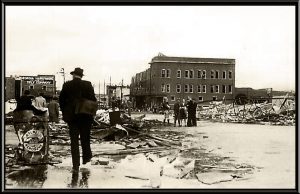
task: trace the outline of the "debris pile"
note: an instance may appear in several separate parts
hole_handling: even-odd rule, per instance
[[[233,122],[265,124],[280,125],[295,125],[295,101],[290,99],[283,99],[283,101],[277,101],[270,103],[264,102],[266,103],[254,103],[242,105],[238,105],[234,103],[230,104],[226,104],[222,102],[218,103],[212,103],[209,108],[198,111],[198,118],[202,119],[206,119],[219,122]]]

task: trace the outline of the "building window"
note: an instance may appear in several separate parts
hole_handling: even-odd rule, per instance
[[[171,101],[175,101],[175,96],[171,96]]]
[[[185,70],[185,78],[189,78],[189,70]]]
[[[167,84],[166,87],[166,92],[169,93],[170,93],[170,84]]]
[[[47,86],[42,86],[42,90],[45,90],[46,92]]]
[[[203,97],[201,96],[200,95],[198,99],[201,103],[203,101]]]
[[[232,93],[232,85],[229,85],[228,90],[229,93]]]
[[[201,93],[201,85],[198,85],[197,88],[197,92],[200,93]]]
[[[185,89],[184,87],[185,93],[188,93],[189,89],[189,85],[187,84],[185,84]]]
[[[32,89],[34,89],[34,85],[30,85],[29,87],[30,91]]]
[[[194,85],[190,84],[189,92],[192,93],[193,93],[193,86]]]
[[[167,70],[163,69],[161,71],[161,76],[163,79],[166,75],[166,71]]]
[[[206,93],[206,85],[202,85],[202,93]]]
[[[211,70],[211,79],[214,79],[214,70]]]
[[[222,78],[225,79],[226,79],[226,71],[223,71]]]
[[[181,70],[177,70],[177,78],[181,78]]]
[[[161,87],[161,92],[165,92],[165,84],[162,84]]]
[[[201,70],[196,71],[198,72],[197,76],[199,79],[202,78],[202,74]]]
[[[219,85],[216,85],[215,88],[215,92],[218,93],[219,93]]]
[[[202,73],[202,79],[206,79],[206,70],[203,70]]]
[[[213,96],[212,99],[214,101],[218,100],[217,99],[217,96]]]
[[[211,85],[211,93],[215,92],[214,91],[214,87],[215,86]]]
[[[222,93],[226,93],[226,86],[224,85],[222,85]]]
[[[171,73],[171,70],[169,69],[167,69],[166,72],[166,77],[169,78],[170,78],[171,74],[170,76]]]
[[[219,79],[219,71],[217,69],[215,73],[215,78],[218,79]]]
[[[176,88],[177,93],[181,93],[181,86],[182,85],[178,84],[177,83]]]
[[[190,78],[194,78],[194,70],[190,70]]]
[[[231,79],[232,79],[232,71],[229,71],[228,74],[228,78]]]

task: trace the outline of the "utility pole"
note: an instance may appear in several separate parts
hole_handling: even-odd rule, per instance
[[[65,83],[65,73],[64,68],[61,68],[61,71],[58,73],[62,74],[64,83]]]
[[[123,85],[123,80],[122,78],[121,91],[121,101],[123,99],[123,95],[122,91]]]
[[[101,98],[100,93],[101,95],[100,88],[100,79],[99,81],[99,101],[101,101]]]

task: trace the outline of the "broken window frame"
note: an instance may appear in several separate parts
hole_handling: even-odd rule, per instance
[[[188,79],[189,79],[189,70],[185,70],[185,78]]]
[[[201,93],[202,85],[197,85],[197,93]]]
[[[180,78],[181,78],[181,70],[177,70],[177,76],[175,77]]]
[[[161,84],[161,92],[165,92],[165,84]]]
[[[215,75],[214,72],[216,71],[212,70],[211,69],[210,76],[211,74],[210,78],[213,79],[215,79]]]
[[[162,69],[161,72],[161,78],[165,78],[166,74],[166,69]]]
[[[170,93],[170,84],[166,84],[166,92],[169,93]]]
[[[222,74],[222,79],[226,79],[226,71],[223,71]]]
[[[194,70],[192,69],[190,70],[189,71],[189,78],[192,79],[194,78]]]
[[[189,93],[193,93],[193,84],[190,84],[189,87]]]
[[[185,84],[184,91],[186,93],[190,92],[189,91],[189,84]]]
[[[202,93],[206,93],[206,85],[202,85]]]
[[[176,91],[177,93],[181,93],[181,84],[177,84],[176,87]]]

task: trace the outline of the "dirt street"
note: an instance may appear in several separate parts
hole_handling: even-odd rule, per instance
[[[94,157],[91,163],[81,166],[79,173],[72,173],[71,166],[70,145],[64,145],[59,146],[55,145],[50,146],[51,153],[60,163],[52,165],[38,166],[15,166],[6,173],[6,188],[57,188],[61,189],[68,188],[200,188],[295,188],[295,126],[277,126],[229,123],[217,123],[205,121],[198,121],[197,127],[178,127],[168,126],[150,130],[164,135],[166,139],[172,131],[179,136],[177,140],[182,142],[182,146],[169,148],[159,152],[143,153],[128,155],[98,155]],[[93,153],[108,150],[123,150],[124,146],[113,141],[100,143],[93,141],[92,146]],[[13,146],[17,145],[17,138],[11,127],[6,126],[6,146]],[[147,114],[146,118],[162,120],[162,115]]]

